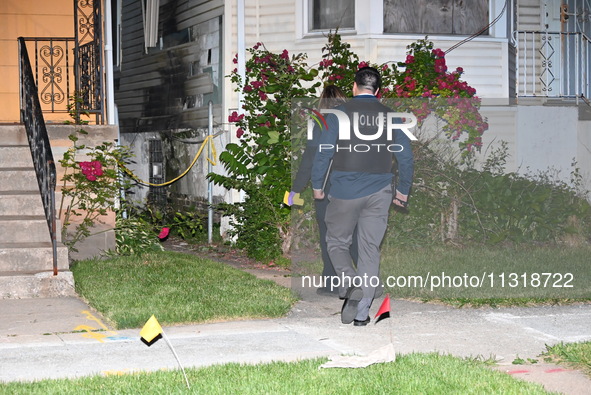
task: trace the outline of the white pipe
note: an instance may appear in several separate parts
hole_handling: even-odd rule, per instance
[[[213,224],[213,211],[212,182],[210,179],[208,182],[208,244],[212,244]],[[213,133],[213,102],[210,100],[208,104],[208,135],[211,140]],[[211,144],[214,143],[210,140],[208,143],[208,158],[211,158]],[[213,172],[212,164],[209,160],[208,163],[208,174]]]
[[[113,61],[113,50],[112,23],[111,18],[112,14],[111,9],[111,0],[105,0],[104,14],[105,28],[105,71],[106,93],[106,102],[107,124],[112,125],[116,124],[115,117],[114,84]]]
[[[245,61],[246,55],[245,32],[245,0],[237,0],[237,47],[238,63],[237,65],[238,73],[243,83],[245,82]],[[244,98],[242,92],[238,90],[238,114],[244,114],[243,106]],[[239,200],[241,202],[245,200],[245,194],[243,190],[240,191]]]
[[[245,4],[244,0],[237,0],[237,51],[238,61],[237,65],[238,73],[243,83],[245,80],[245,59],[246,55],[245,34]],[[243,107],[242,109],[244,99],[242,91],[238,91],[238,112],[239,114],[243,113]]]

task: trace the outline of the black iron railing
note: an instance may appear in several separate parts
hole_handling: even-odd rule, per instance
[[[18,39],[19,45],[20,96],[21,110],[21,121],[25,126],[41,196],[51,239],[53,252],[53,274],[57,276],[57,239],[55,201],[56,175],[56,168],[42,111],[37,87],[27,50],[25,41],[22,37]]]
[[[38,87],[40,103],[44,112],[59,113],[67,113],[69,109],[68,105],[71,98],[76,90],[74,63],[75,39],[60,37],[43,38],[25,37],[23,39],[32,55],[29,59],[31,66],[34,80]]]
[[[75,37],[76,47],[76,89],[79,96],[76,105],[78,111],[96,115],[96,123],[103,123],[105,114],[104,109],[104,77],[102,49],[102,18],[101,1],[95,0],[74,0]]]

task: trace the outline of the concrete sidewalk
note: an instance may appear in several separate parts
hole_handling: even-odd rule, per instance
[[[546,344],[591,340],[591,305],[549,306],[526,308],[505,308],[459,309],[447,306],[397,300],[391,302],[392,317],[377,324],[371,323],[364,328],[340,324],[341,301],[334,297],[320,296],[308,290],[287,317],[280,319],[227,322],[164,328],[185,366],[203,366],[230,362],[253,363],[280,360],[286,361],[342,354],[366,354],[392,341],[397,353],[432,352],[448,353],[462,357],[496,358],[499,368],[517,377],[542,383],[547,389],[568,394],[591,394],[591,380],[582,373],[561,367],[538,364],[522,366],[511,365],[514,358],[534,358],[544,351]],[[78,298],[0,300],[0,381],[31,380],[151,370],[177,368],[176,361],[164,341],[159,341],[147,348],[139,339],[139,329],[117,330],[107,327],[100,315]],[[382,302],[378,299],[371,310],[374,315]]]

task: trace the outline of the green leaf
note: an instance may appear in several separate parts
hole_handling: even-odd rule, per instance
[[[279,133],[275,131],[271,131],[268,133],[269,137],[268,144],[276,144],[279,140]]]

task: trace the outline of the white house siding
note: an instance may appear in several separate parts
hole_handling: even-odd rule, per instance
[[[589,122],[576,122],[577,116],[566,108],[564,112],[559,108],[548,111],[559,119],[569,119],[565,138],[572,140],[559,146],[555,146],[556,150],[541,157],[538,149],[530,146],[530,139],[539,134],[545,142],[556,130],[549,123],[539,124],[534,128],[530,118],[549,110],[545,107],[523,109],[515,104],[515,50],[512,37],[500,38],[479,37],[451,51],[446,57],[448,67],[453,70],[460,65],[464,70],[463,78],[477,90],[477,95],[483,99],[482,114],[487,117],[490,126],[483,139],[485,151],[491,141],[495,147],[501,140],[508,143],[508,154],[507,171],[516,171],[530,165],[531,170],[542,170],[549,167],[564,166],[575,155],[582,169],[591,168],[591,154],[588,143],[591,138],[588,127]],[[277,52],[286,49],[292,53],[307,53],[309,65],[315,65],[321,58],[321,49],[326,43],[326,38],[321,35],[304,34],[302,24],[302,2],[291,0],[276,1],[268,0],[246,0],[246,46],[250,47],[257,42],[263,42],[270,51]],[[423,36],[367,34],[352,34],[342,31],[341,36],[363,60],[369,60],[378,63],[404,61],[407,45]],[[542,5],[539,0],[519,0],[515,12],[519,16],[513,26],[516,30],[543,30]],[[434,46],[446,50],[465,37],[431,36]],[[236,54],[236,28],[233,22],[230,44],[226,49],[227,57]],[[237,95],[231,91],[227,98],[227,108],[233,109],[237,108]],[[226,17],[236,21],[235,0],[229,9],[233,14]],[[587,185],[591,187],[591,177],[587,176]],[[368,7],[373,7],[375,2],[368,0]],[[228,72],[236,65],[227,66]],[[375,15],[376,21],[383,15]],[[298,38],[298,33],[304,37]]]
[[[523,30],[536,31],[542,29],[542,13],[543,1],[539,0],[519,0],[517,3],[517,30]]]
[[[487,118],[489,125],[489,129],[483,134],[483,146],[478,158],[483,162],[493,150],[500,147],[503,141],[507,143],[508,156],[505,168],[507,172],[514,172],[518,170],[519,164],[517,160],[516,128],[517,116],[517,108],[514,106],[504,106],[486,105],[481,108],[481,115]]]
[[[577,132],[577,166],[581,170],[585,183],[590,190],[591,188],[591,120],[585,120],[580,122],[579,120]]]
[[[572,161],[577,158],[578,108],[574,106],[565,107],[537,106],[518,106],[517,125],[518,134],[516,143],[517,163],[520,167],[520,172],[525,173],[545,168],[549,166],[561,173],[563,179],[568,180]]]

